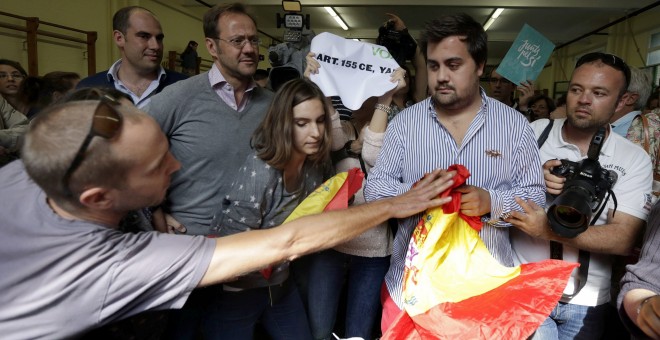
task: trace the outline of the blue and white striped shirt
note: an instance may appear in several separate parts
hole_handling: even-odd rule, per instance
[[[399,113],[388,126],[381,151],[377,161],[368,178],[364,192],[366,200],[371,201],[404,193],[426,173],[438,168],[446,168],[453,164],[462,164],[472,173],[466,184],[483,188],[491,194],[491,220],[497,227],[485,224],[479,234],[493,256],[504,265],[513,266],[513,257],[507,225],[499,219],[504,213],[521,209],[514,200],[514,196],[532,200],[541,206],[545,203],[545,188],[541,164],[534,134],[525,117],[515,110],[496,100],[488,97],[481,89],[482,105],[459,146],[439,120],[429,98]],[[402,307],[401,295],[405,256],[411,235],[422,214],[399,220],[399,228],[394,241],[390,268],[385,278],[389,293],[398,306]]]

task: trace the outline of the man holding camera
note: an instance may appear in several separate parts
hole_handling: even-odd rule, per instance
[[[561,300],[535,334],[532,339],[572,339],[576,337],[598,339],[603,334],[606,304],[610,299],[611,255],[629,255],[642,228],[651,204],[651,166],[649,158],[642,149],[612,131],[608,123],[614,112],[622,106],[627,95],[626,89],[630,80],[630,70],[623,60],[611,54],[589,53],[579,59],[571,79],[567,99],[567,118],[550,122],[544,119],[531,123],[538,139],[548,197],[549,212],[533,203],[517,199],[526,213],[513,212],[508,221],[518,228],[511,231],[511,239],[517,263],[526,263],[551,258],[580,263],[580,267],[574,271]],[[603,135],[594,137],[600,129]],[[614,197],[609,197],[610,190]]]

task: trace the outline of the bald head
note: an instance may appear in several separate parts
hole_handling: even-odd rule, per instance
[[[152,12],[145,8],[138,6],[130,6],[119,9],[114,15],[113,18],[113,29],[122,33],[126,34],[129,24],[130,18],[133,14],[138,12],[147,14],[157,20],[156,16]]]

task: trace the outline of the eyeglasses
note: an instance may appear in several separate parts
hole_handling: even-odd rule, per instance
[[[506,84],[512,84],[512,82],[505,78],[499,78],[491,77],[490,79],[489,77],[489,82],[493,84],[495,84],[499,83],[503,85]]]
[[[69,183],[72,175],[82,162],[86,152],[93,137],[98,136],[107,139],[111,139],[119,133],[122,125],[122,115],[114,108],[120,105],[116,99],[104,94],[96,108],[94,113],[90,130],[76,154],[71,164],[68,168],[62,180],[63,187],[67,196],[74,196],[69,187]]]
[[[22,74],[17,72],[11,73],[0,72],[0,79],[4,80],[5,79],[9,77],[10,77],[16,80],[21,80],[25,77]]]
[[[606,53],[598,52],[593,52],[584,55],[579,58],[576,64],[575,68],[577,68],[586,63],[587,63],[599,60],[603,63],[616,69],[623,72],[625,76],[626,82],[626,88],[630,82],[631,76],[631,72],[629,67],[624,60],[619,57],[615,55]]]
[[[261,43],[260,39],[256,37],[248,39],[244,37],[234,38],[228,40],[217,37],[216,39],[228,43],[234,47],[238,49],[242,49],[248,42],[252,45],[251,46],[256,48]]]

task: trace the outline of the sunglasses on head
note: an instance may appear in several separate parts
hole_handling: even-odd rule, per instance
[[[598,52],[591,52],[593,53],[588,53],[580,57],[576,63],[575,69],[586,63],[589,63],[595,61],[600,61],[605,64],[614,68],[624,73],[626,81],[626,85],[630,83],[631,73],[630,69],[623,59],[615,55],[606,53]]]
[[[120,105],[116,99],[104,94],[94,112],[90,130],[76,154],[71,164],[68,168],[62,180],[63,187],[67,196],[74,196],[69,186],[70,178],[84,160],[85,154],[93,137],[98,136],[107,139],[111,139],[119,133],[122,125],[122,115],[117,111],[116,107]]]

